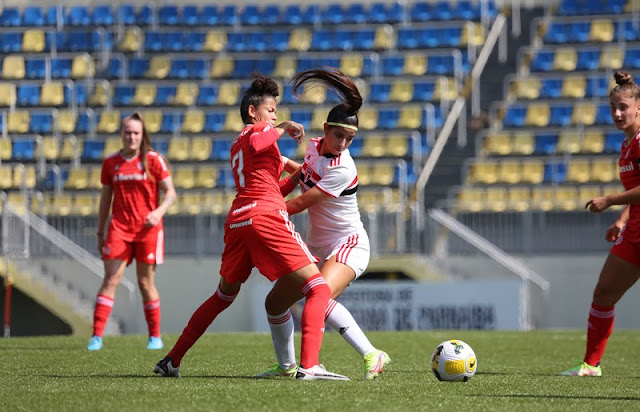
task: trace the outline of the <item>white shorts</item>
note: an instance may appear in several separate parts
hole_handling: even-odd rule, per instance
[[[370,247],[368,235],[363,227],[357,232],[349,236],[341,238],[330,244],[323,246],[317,247],[309,245],[309,251],[320,259],[318,265],[320,266],[327,260],[333,256],[336,256],[336,261],[345,264],[354,270],[356,279],[363,274],[368,265],[370,258]]]

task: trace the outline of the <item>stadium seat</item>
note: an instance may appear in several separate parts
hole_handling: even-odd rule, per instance
[[[231,106],[236,104],[240,95],[241,87],[240,82],[226,81],[221,83],[219,89],[217,104]]]
[[[485,208],[486,200],[485,189],[476,187],[464,187],[458,192],[456,200],[456,208],[461,211],[468,212],[477,212],[481,211]]]
[[[211,189],[215,187],[218,179],[218,168],[212,165],[206,164],[205,165],[201,165],[196,168],[195,185],[196,187],[206,189]]]
[[[144,78],[155,79],[165,79],[169,73],[171,66],[170,60],[168,58],[161,56],[153,56],[150,61],[148,70],[144,74]]]
[[[522,170],[521,165],[519,160],[506,159],[498,162],[497,173],[497,181],[501,183],[505,183],[512,184],[520,183],[522,179]]]
[[[591,166],[593,171],[592,176],[592,180],[597,182],[608,183],[616,181],[618,178],[618,165],[616,159],[606,158],[602,159],[600,158],[596,158],[592,160]]]
[[[99,199],[99,195],[95,192],[91,191],[91,192],[84,191],[82,192],[74,193],[72,205],[70,213],[71,215],[82,216],[87,216],[94,215],[98,212]]]
[[[70,76],[73,79],[79,79],[90,78],[95,76],[95,65],[93,59],[87,54],[75,55],[72,60]]]
[[[23,56],[19,55],[6,55],[2,60],[1,75],[2,79],[9,80],[15,80],[24,79],[26,72],[25,61]]]
[[[118,50],[123,52],[134,53],[139,51],[141,47],[144,42],[143,38],[143,34],[138,27],[131,27],[127,28],[121,41],[118,46]]]
[[[205,115],[203,111],[198,109],[187,110],[184,114],[184,119],[182,123],[181,131],[185,133],[198,133],[202,132],[205,127]]]
[[[485,209],[492,212],[504,212],[507,208],[508,198],[508,194],[507,190],[503,187],[487,187],[485,190]]]
[[[491,161],[477,161],[470,166],[467,177],[467,182],[470,184],[495,184],[498,180],[497,162]]]
[[[175,167],[172,173],[172,179],[177,189],[192,189],[195,185],[195,171],[193,166],[179,166]]]
[[[521,183],[540,184],[544,179],[545,166],[543,160],[533,159],[527,159],[522,162],[521,171]]]
[[[243,129],[244,123],[237,109],[233,108],[234,109],[229,109],[226,113],[225,117],[225,121],[223,127],[223,131],[237,133]]]
[[[605,153],[619,153],[621,149],[621,145],[623,140],[623,135],[618,132],[607,132],[605,135],[605,139],[603,151]]]
[[[201,136],[196,136],[191,139],[191,142],[189,156],[189,160],[201,161],[205,161],[209,159],[211,154],[212,148],[212,142],[210,138]]]
[[[14,107],[17,101],[16,85],[13,83],[0,83],[0,107]]]
[[[574,183],[585,183],[591,181],[591,165],[589,159],[579,158],[572,158],[569,163],[567,169],[566,181]]]
[[[135,86],[135,91],[130,103],[131,105],[138,106],[148,106],[153,104],[155,100],[157,93],[157,89],[155,84],[149,83],[140,83]]]
[[[216,57],[212,62],[211,66],[210,77],[214,79],[225,78],[230,77],[233,72],[234,66],[234,59],[231,57]]]
[[[63,83],[59,82],[47,82],[41,85],[40,91],[39,104],[42,106],[60,106],[65,103]]]
[[[82,190],[88,188],[88,181],[89,173],[88,168],[82,166],[77,168],[70,168],[68,176],[64,184],[64,189]]]
[[[548,125],[550,122],[552,114],[552,110],[547,103],[532,103],[527,107],[526,114],[524,121],[524,125],[527,126],[543,127]]]
[[[39,53],[45,51],[45,35],[43,31],[39,29],[29,29],[24,32],[22,36],[22,51],[28,53]]]
[[[226,48],[227,44],[227,33],[223,31],[217,30],[211,30],[207,32],[206,37],[204,43],[202,47],[202,51],[207,52],[220,52]]]
[[[308,29],[300,28],[296,28],[291,31],[289,38],[288,49],[289,51],[302,52],[306,51],[310,49],[312,44],[312,37],[319,41],[320,37],[315,36],[322,36],[319,34],[312,36],[312,33]]]
[[[12,188],[13,184],[13,169],[11,165],[2,164],[0,167],[0,189],[4,190]]]
[[[12,187],[16,189],[31,189],[35,188],[36,184],[36,165],[30,165],[16,164],[13,169],[13,178]]]
[[[98,125],[97,123],[96,131],[99,133],[109,134],[116,133],[120,126],[121,117],[119,111],[104,110],[99,113]]]
[[[189,160],[190,154],[190,147],[191,143],[189,138],[185,137],[174,137],[169,140],[169,145],[167,154],[167,158],[171,161],[184,161]]]
[[[506,210],[518,212],[523,212],[529,210],[531,202],[531,197],[530,188],[525,186],[517,186],[513,187],[509,187],[507,193],[506,206]]]
[[[173,104],[183,106],[191,106],[195,103],[197,98],[199,94],[198,85],[195,83],[188,82],[190,83],[183,82],[178,84],[175,94],[175,96],[171,102]]]
[[[11,133],[15,133],[22,134],[29,132],[30,116],[28,111],[21,110],[17,111],[10,111],[7,115],[7,132]]]

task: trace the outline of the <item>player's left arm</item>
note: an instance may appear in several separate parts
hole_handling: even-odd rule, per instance
[[[627,191],[600,197],[589,200],[585,206],[586,209],[593,212],[601,212],[613,205],[623,205],[636,204],[640,203],[640,185]]]
[[[297,197],[286,202],[288,215],[299,213],[320,202],[326,199],[332,198],[331,195],[321,190],[316,186],[315,186],[303,194]]]
[[[177,196],[170,173],[167,166],[162,157],[156,158],[157,163],[155,164],[153,169],[155,178],[156,178],[159,189],[164,193],[162,200],[158,207],[149,213],[146,218],[145,225],[150,226],[154,226],[158,224],[168,209],[176,200]]]

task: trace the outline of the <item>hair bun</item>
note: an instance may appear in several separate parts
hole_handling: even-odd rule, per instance
[[[614,73],[614,77],[617,84],[620,85],[628,84],[632,84],[633,82],[632,76],[628,73],[626,72],[618,71]]]

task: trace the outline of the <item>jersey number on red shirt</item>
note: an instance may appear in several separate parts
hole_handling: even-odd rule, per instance
[[[238,180],[240,187],[244,187],[245,185],[244,176],[242,172],[243,170],[243,154],[242,150],[239,150],[237,154],[233,157],[232,162],[232,168],[238,176]],[[236,168],[236,164],[237,162],[237,166]]]

